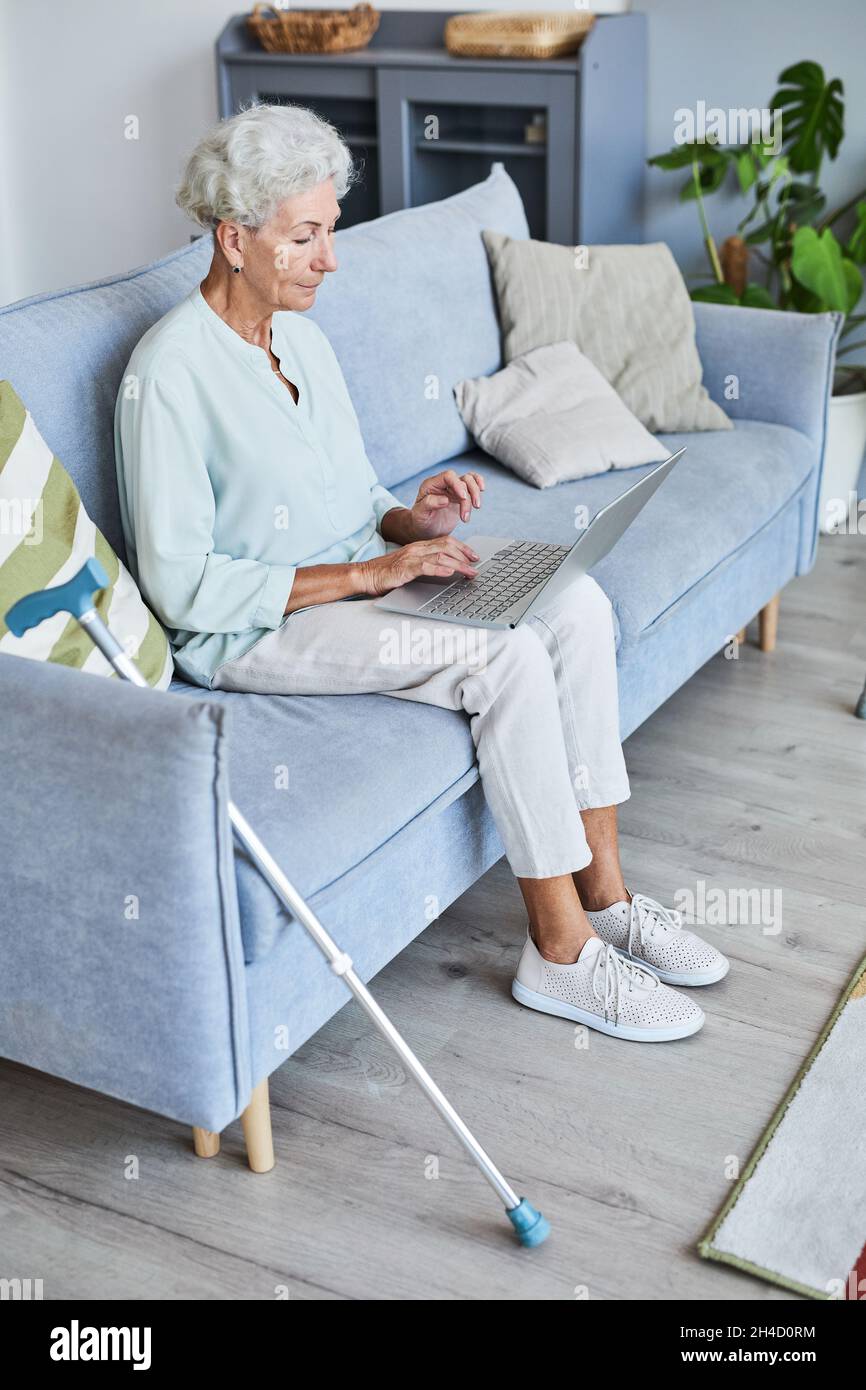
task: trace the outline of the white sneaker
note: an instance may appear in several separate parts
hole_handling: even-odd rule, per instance
[[[729,961],[721,952],[694,933],[682,927],[682,914],[665,908],[653,899],[636,893],[630,902],[618,902],[600,911],[586,913],[593,927],[606,944],[611,945],[629,959],[650,970],[667,985],[693,986],[710,984],[721,980],[729,971]]]
[[[597,937],[590,937],[574,964],[559,964],[548,961],[539,953],[527,927],[527,937],[512,987],[512,994],[517,1001],[536,1010],[570,1019],[613,1036],[633,1041],[660,1042],[686,1037],[698,1031],[706,1021],[703,1011],[685,996],[663,984],[652,974],[629,962],[611,946],[607,946]]]

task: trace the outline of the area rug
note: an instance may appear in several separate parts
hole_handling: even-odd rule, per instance
[[[866,960],[864,956],[807,1059],[772,1118],[722,1210],[697,1247],[703,1258],[723,1262],[804,1296],[819,1299],[866,1299]]]

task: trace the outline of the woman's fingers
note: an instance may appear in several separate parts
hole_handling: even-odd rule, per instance
[[[461,559],[467,558],[472,561],[480,558],[470,545],[452,536],[444,537],[445,546],[444,548]]]
[[[445,577],[457,571],[469,578],[475,577],[476,570],[467,557],[467,548],[461,543],[455,541],[451,538],[446,538],[441,542],[435,545],[421,555],[422,567],[431,565],[432,571],[424,570],[424,572],[431,572]]]
[[[447,579],[452,577],[456,574],[462,574],[465,578],[475,578],[475,572],[470,566],[448,560],[448,563],[424,562],[421,572],[431,577]]]
[[[459,477],[454,469],[450,469],[423,482],[419,491],[418,501],[424,500],[431,506],[438,509],[458,503],[462,521],[467,521],[473,507],[478,508],[481,504],[481,493],[485,486],[483,476],[472,470]]]
[[[467,558],[471,561],[476,561],[481,558],[474,550],[470,544],[459,540],[452,536],[440,538],[450,542],[449,549],[453,552]]]
[[[477,508],[481,506],[481,489],[477,479],[477,475],[473,473],[467,473],[463,475],[463,479],[469,492],[473,506]]]
[[[459,502],[461,518],[464,522],[468,519],[471,509],[472,501],[469,489],[463,479],[457,475],[455,470],[449,469],[442,475],[453,497]]]

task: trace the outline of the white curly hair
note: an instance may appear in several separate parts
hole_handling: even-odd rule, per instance
[[[217,124],[196,144],[175,195],[178,206],[202,227],[213,229],[222,221],[232,221],[256,230],[264,225],[285,199],[332,178],[337,199],[341,201],[357,176],[351,153],[335,127],[312,111],[302,106],[255,103]]]

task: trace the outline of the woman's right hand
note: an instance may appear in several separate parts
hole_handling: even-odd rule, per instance
[[[449,535],[411,542],[384,555],[360,562],[365,593],[377,597],[421,577],[446,580],[456,575],[474,579],[477,571],[471,562],[480,558],[469,545]]]

